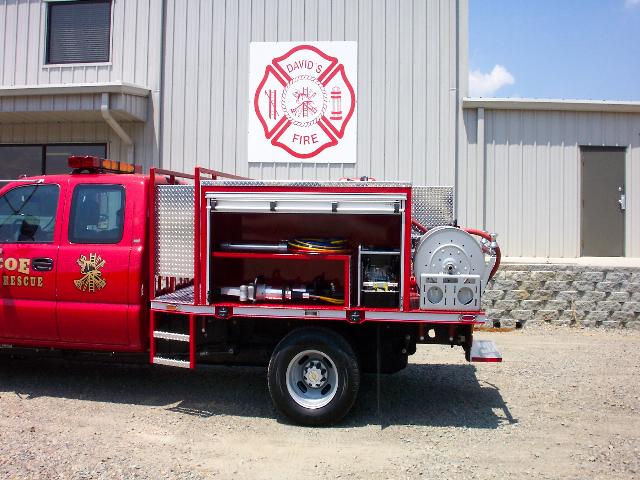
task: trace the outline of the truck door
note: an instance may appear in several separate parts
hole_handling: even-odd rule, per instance
[[[40,340],[54,341],[59,339],[55,314],[56,290],[56,272],[60,231],[60,226],[57,220],[60,207],[63,203],[65,186],[52,184],[35,183],[19,185],[6,191],[0,198],[0,337],[9,339]]]
[[[59,254],[57,312],[60,335],[62,341],[80,344],[113,346],[129,344],[129,332],[127,323],[129,276],[129,261],[131,250],[131,229],[129,221],[124,220],[132,216],[126,201],[125,186],[120,184],[86,183],[76,183],[76,179],[72,179],[69,188],[70,200],[66,215],[68,227],[64,229]]]

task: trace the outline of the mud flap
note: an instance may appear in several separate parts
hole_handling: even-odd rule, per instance
[[[502,362],[502,356],[492,341],[473,339],[470,352],[470,362]]]

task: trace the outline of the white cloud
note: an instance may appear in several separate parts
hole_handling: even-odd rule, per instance
[[[640,0],[625,0],[625,5],[629,8],[640,6]]]
[[[492,95],[501,88],[507,85],[512,85],[516,82],[513,76],[503,65],[495,65],[490,73],[483,73],[478,70],[471,71],[469,75],[469,92],[471,96],[490,96]],[[633,0],[639,2],[640,0]]]

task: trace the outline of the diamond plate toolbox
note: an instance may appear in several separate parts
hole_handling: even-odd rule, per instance
[[[402,182],[361,181],[314,181],[292,180],[252,180],[219,179],[215,180],[201,180],[201,186],[221,186],[244,187],[300,187],[304,188],[315,187],[340,188],[392,187],[410,187],[412,183]]]
[[[454,212],[453,214],[454,191],[453,187],[439,186],[412,186],[412,218],[416,220],[423,225],[430,228],[436,226],[452,224]]]
[[[156,190],[156,207],[155,226],[156,236],[155,243],[156,249],[155,253],[156,275],[163,276],[185,278],[191,278],[194,274],[194,185],[157,185]]]

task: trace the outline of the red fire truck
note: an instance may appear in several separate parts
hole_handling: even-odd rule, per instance
[[[275,407],[298,424],[316,425],[339,421],[354,404],[362,372],[393,373],[405,367],[417,344],[443,344],[462,347],[468,361],[501,361],[501,357],[491,342],[473,340],[473,327],[487,322],[480,305],[483,290],[499,265],[500,252],[494,236],[481,231],[461,229],[452,222],[453,189],[442,187],[417,187],[406,183],[369,181],[301,182],[255,181],[200,168],[192,175],[154,169],[146,176],[121,162],[91,157],[69,157],[70,174],[25,178],[8,183],[0,192],[0,341],[3,349],[46,349],[50,351],[117,352],[147,355],[151,364],[189,368],[208,363],[268,365],[268,385]]]

